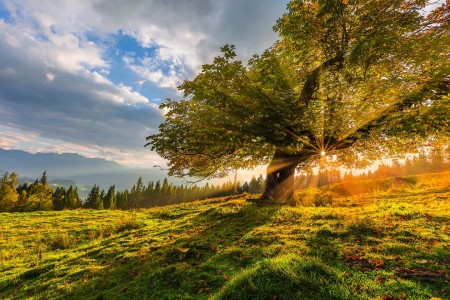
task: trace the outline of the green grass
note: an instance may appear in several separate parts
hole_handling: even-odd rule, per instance
[[[450,300],[450,182],[448,173],[420,177],[412,184],[373,190],[369,193],[347,196],[334,194],[328,206],[285,207],[279,206],[260,206],[240,198],[217,199],[168,207],[136,211],[90,211],[82,210],[55,212],[11,213],[0,214],[0,299],[381,299],[429,299],[433,297]]]

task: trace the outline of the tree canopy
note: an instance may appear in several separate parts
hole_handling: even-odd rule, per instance
[[[431,1],[331,0],[318,0],[314,1],[292,0],[288,5],[288,10],[277,22],[274,28],[279,35],[278,41],[261,55],[255,55],[246,64],[236,59],[235,46],[227,45],[221,48],[223,54],[204,66],[202,70],[193,80],[187,80],[178,88],[185,93],[183,99],[178,101],[168,99],[161,107],[167,110],[165,122],[161,124],[159,133],[149,136],[149,145],[168,161],[169,175],[204,178],[224,176],[237,169],[269,163],[263,199],[277,202],[293,202],[293,180],[295,169],[328,156],[354,162],[356,158],[373,159],[385,154],[411,150],[427,143],[448,138],[450,98],[450,45],[448,4],[436,7],[430,13]]]

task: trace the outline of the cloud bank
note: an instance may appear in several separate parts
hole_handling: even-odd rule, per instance
[[[163,162],[156,154],[144,149],[145,136],[157,131],[158,126],[165,118],[157,106],[166,97],[177,98],[176,86],[187,78],[191,78],[218,53],[219,47],[227,43],[235,44],[241,59],[247,59],[254,53],[260,53],[277,39],[271,28],[284,11],[287,1],[258,0],[246,0],[122,1],[118,0],[72,1],[29,0],[19,1],[4,0],[0,5],[0,129],[0,147],[32,151],[75,152],[91,157],[96,156],[135,166],[158,164]]]

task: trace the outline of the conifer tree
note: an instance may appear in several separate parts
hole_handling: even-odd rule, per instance
[[[110,187],[107,192],[103,199],[103,208],[106,209],[115,209],[116,207],[116,198],[115,185],[114,185]]]
[[[89,193],[84,206],[85,208],[96,209],[103,209],[103,202],[99,186],[96,185],[95,184]]]
[[[53,210],[62,210],[67,208],[71,208],[67,205],[66,193],[65,189],[62,187],[57,187],[53,194]]]

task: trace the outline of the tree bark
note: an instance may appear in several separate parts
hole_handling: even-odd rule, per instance
[[[295,170],[299,163],[308,159],[311,155],[310,153],[288,154],[277,149],[267,169],[267,173],[264,193],[261,195],[261,201],[265,203],[276,203],[292,205],[296,205],[295,195],[294,197]]]

